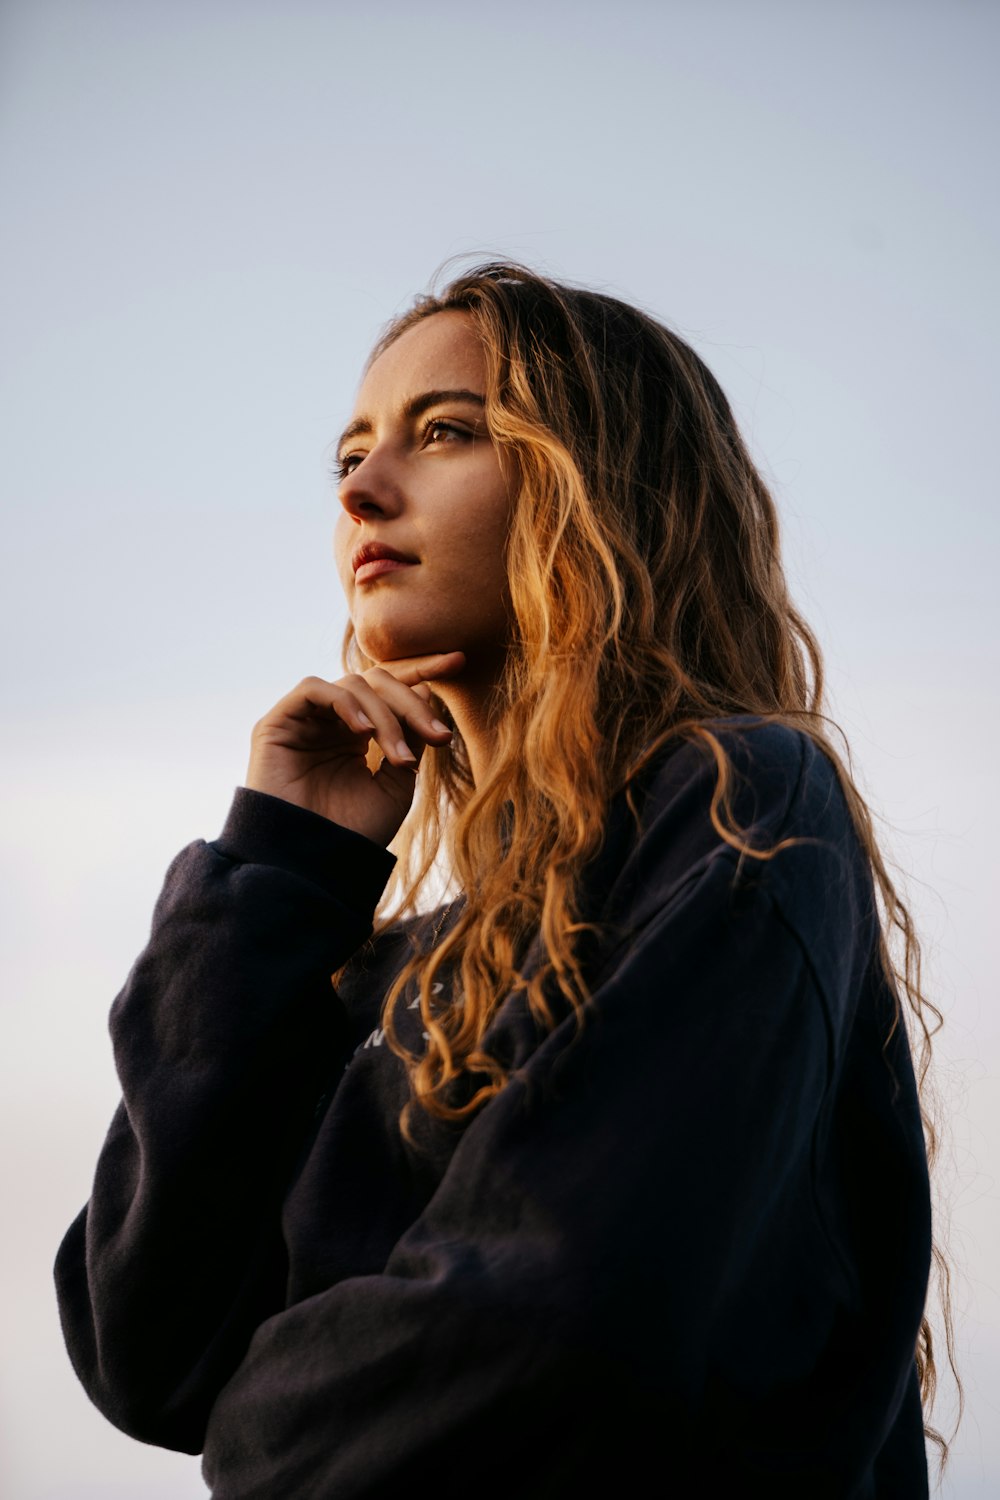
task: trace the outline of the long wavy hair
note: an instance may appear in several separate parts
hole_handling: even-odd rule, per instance
[[[542,1029],[555,1025],[554,996],[584,1017],[589,994],[581,965],[581,874],[601,845],[609,804],[671,739],[699,739],[713,755],[718,773],[710,814],[719,836],[750,858],[767,859],[778,851],[752,848],[733,817],[733,770],[713,722],[731,715],[752,715],[805,730],[834,764],[872,873],[880,911],[880,959],[914,1052],[929,1161],[938,1154],[928,1069],[941,1014],[922,991],[920,941],[876,839],[873,818],[853,779],[847,744],[823,711],[823,664],[816,638],[791,601],[782,566],[776,507],[747,451],[724,393],[704,362],[683,340],[647,313],[608,295],[555,282],[512,262],[488,262],[464,273],[393,321],[375,345],[369,365],[408,328],[439,311],[467,312],[481,337],[487,366],[485,420],[514,484],[507,556],[513,636],[492,707],[493,749],[487,777],[474,785],[462,740],[440,699],[434,710],[456,730],[450,746],[424,750],[415,804],[394,846],[400,860],[380,911],[376,934],[419,906],[420,894],[442,848],[463,902],[443,937],[411,954],[385,1002],[385,1039],[407,1066],[413,1107],[453,1122],[470,1117],[507,1083],[507,1071],[483,1044],[487,1027],[504,997],[520,990]],[[415,984],[428,1043],[419,1054],[402,1041],[394,1024],[399,996]],[[937,1379],[931,1326],[924,1317],[915,1353],[925,1410],[932,1406]],[[947,1351],[958,1389],[947,1259],[934,1244]],[[456,975],[459,1003],[441,1006],[434,994],[443,969]],[[369,666],[348,626],[343,659],[351,671]],[[541,938],[542,960],[527,973],[520,967],[533,940]],[[926,1433],[947,1459],[948,1442],[929,1426]]]

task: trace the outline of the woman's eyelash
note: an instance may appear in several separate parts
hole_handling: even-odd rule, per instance
[[[341,483],[355,471],[352,464],[356,467],[363,459],[365,455],[355,453],[336,458],[331,465],[331,474],[337,484]],[[435,427],[458,436],[466,436],[470,435],[464,427],[442,419],[431,419],[423,424],[420,433],[421,443],[425,442]]]
[[[425,440],[434,428],[440,428],[451,433],[459,435],[466,435],[465,429],[448,421],[440,419],[433,419],[424,424],[421,435]]]
[[[354,455],[347,455],[343,458],[337,458],[330,464],[330,473],[335,483],[340,484],[354,471],[346,466],[355,459],[360,462],[361,455]]]

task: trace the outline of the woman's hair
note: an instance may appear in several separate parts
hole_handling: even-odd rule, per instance
[[[823,707],[823,662],[816,639],[790,599],[781,563],[776,508],[745,446],[724,393],[706,365],[684,341],[648,314],[609,295],[557,283],[516,264],[496,261],[458,275],[437,295],[422,296],[380,336],[371,361],[422,318],[451,309],[468,313],[481,338],[486,358],[486,424],[514,483],[507,558],[512,624],[506,668],[492,705],[493,748],[486,778],[474,786],[462,740],[423,752],[416,803],[396,844],[400,859],[377,930],[416,907],[443,840],[454,882],[467,898],[443,938],[409,958],[386,1000],[386,1039],[408,1067],[413,1104],[446,1121],[467,1118],[506,1085],[507,1069],[483,1044],[487,1027],[504,997],[520,990],[542,1029],[555,1025],[554,999],[583,1017],[588,997],[582,966],[581,874],[601,845],[610,802],[669,740],[699,739],[714,755],[718,775],[710,814],[720,836],[749,857],[770,858],[777,850],[751,849],[731,810],[733,770],[713,723],[730,715],[752,715],[805,730],[833,762],[873,875],[881,912],[881,961],[901,1020],[905,996],[931,1162],[938,1144],[928,1105],[930,1042],[942,1016],[921,990],[919,939],[875,838],[871,814],[831,739]],[[395,1030],[396,1001],[415,983],[428,1041],[424,1053],[411,1052]],[[929,1408],[937,1382],[930,1327],[925,1317],[916,1351],[923,1397]],[[936,1245],[949,1361],[955,1365],[947,1262]],[[443,969],[455,972],[458,1004],[439,1005],[434,987]],[[344,661],[355,671],[368,665],[348,627]],[[520,968],[535,937],[542,939],[538,965]],[[927,1429],[946,1457],[945,1439]],[[452,723],[439,699],[435,712]]]

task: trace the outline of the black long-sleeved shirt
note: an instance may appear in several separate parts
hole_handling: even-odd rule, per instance
[[[367,941],[393,857],[357,834],[278,799],[239,788],[220,839],[188,845],[170,865],[148,943],[113,1006],[111,1024],[123,1097],[100,1157],[91,1202],[67,1232],[55,1268],[69,1354],[92,1399],[123,1430],[149,1442],[198,1453],[216,1500],[322,1500],[402,1496],[424,1481],[440,1495],[564,1497],[585,1481],[631,1492],[651,1468],[663,1496],[721,1493],[801,1500],[920,1500],[928,1483],[914,1354],[929,1270],[930,1216],[923,1136],[907,1043],[879,964],[872,882],[832,766],[804,734],[733,719],[723,736],[738,773],[737,813],[759,848],[799,839],[768,861],[742,858],[715,833],[709,815],[715,764],[694,744],[661,755],[637,785],[639,830],[622,797],[612,805],[603,849],[585,877],[585,914],[603,925],[585,960],[594,1002],[581,1031],[568,1013],[544,1035],[519,994],[508,997],[494,1020],[489,1043],[513,1071],[510,1083],[464,1129],[420,1118],[414,1147],[399,1134],[406,1071],[382,1039],[382,1000],[415,941],[427,943],[431,919],[417,919]],[[399,1027],[418,1039],[420,1015],[404,992]],[[329,975],[351,960],[336,993]]]

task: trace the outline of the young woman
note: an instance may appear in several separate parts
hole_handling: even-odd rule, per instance
[[[255,725],[248,773],[217,841],[189,845],[170,866],[147,945],[111,1012],[123,1099],[101,1156],[91,1201],[65,1237],[56,1273],[69,1353],[93,1400],[122,1429],[146,1441],[199,1453],[215,1500],[402,1496],[422,1482],[439,1495],[569,1497],[585,1482],[678,1495],[915,1498],[928,1492],[921,1399],[935,1376],[923,1310],[932,1250],[924,1129],[906,1032],[926,1047],[933,1010],[918,989],[914,932],[882,863],[865,806],[825,731],[819,650],[785,590],[774,510],[716,381],[691,349],[649,316],[610,297],[556,284],[513,264],[487,264],[396,320],[374,350],[338,452],[337,562],[350,609],[346,677],[304,680]],[[453,899],[426,908],[444,852]]]

